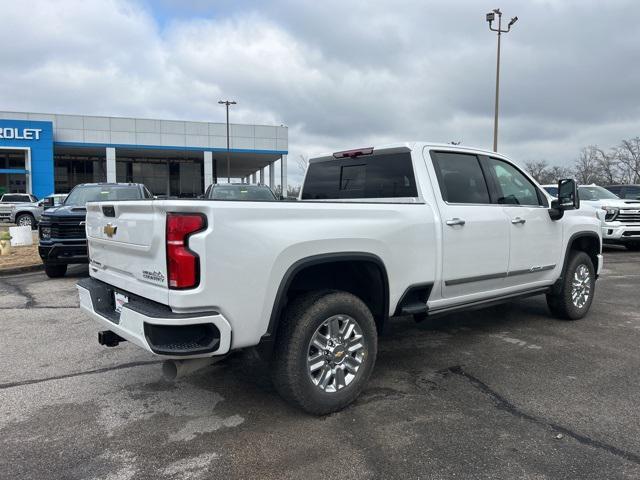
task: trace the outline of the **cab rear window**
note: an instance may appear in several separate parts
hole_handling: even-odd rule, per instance
[[[417,191],[410,152],[360,156],[353,158],[343,158],[312,163],[309,166],[304,185],[301,198],[305,200],[387,198],[417,197]]]

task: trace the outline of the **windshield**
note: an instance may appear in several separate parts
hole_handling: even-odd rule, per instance
[[[6,194],[2,196],[2,202],[13,203],[29,203],[33,201],[37,201],[37,198],[28,194]]]
[[[252,201],[272,201],[277,199],[269,188],[265,186],[249,185],[216,185],[211,190],[209,198],[216,200],[229,200]]]
[[[578,188],[579,196],[581,200],[590,201],[602,200],[607,199],[619,199],[619,197],[614,194],[606,189],[602,187],[596,186],[580,186]]]
[[[142,198],[141,191],[137,185],[88,185],[84,186],[79,186],[73,189],[64,202],[64,206],[84,206],[88,202],[127,200],[137,200]]]

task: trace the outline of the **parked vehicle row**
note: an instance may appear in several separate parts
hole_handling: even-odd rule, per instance
[[[39,227],[39,254],[45,266],[45,273],[51,278],[61,277],[65,274],[69,264],[75,264],[88,263],[88,253],[85,229],[86,209],[86,203],[96,201],[112,201],[150,199],[153,195],[141,184],[93,183],[77,185],[69,194],[62,205],[46,210],[42,215]],[[110,212],[104,212],[107,217]]]
[[[86,203],[96,201],[117,201],[151,199],[155,198],[143,184],[93,183],[77,185],[69,195],[53,195],[35,203],[26,203],[14,205],[11,219],[22,225],[30,225],[39,224],[39,254],[45,266],[45,272],[51,279],[65,275],[68,265],[87,263],[89,259],[85,229]],[[204,198],[215,200],[278,201],[269,187],[262,185],[233,184],[215,184],[208,187]],[[57,207],[49,209],[43,214],[43,203]],[[27,223],[25,219],[29,219],[31,223]]]
[[[99,342],[111,347],[126,339],[163,359],[191,360],[224,355],[233,350],[256,346],[270,361],[274,384],[284,398],[310,413],[323,414],[344,408],[359,395],[375,365],[378,334],[393,315],[413,315],[417,319],[485,306],[526,296],[545,294],[551,313],[568,321],[583,317],[589,310],[603,262],[600,212],[581,207],[574,180],[560,181],[558,198],[553,198],[511,160],[493,152],[450,145],[407,143],[333,153],[310,160],[299,202],[252,202],[194,200],[100,201],[87,204],[86,229],[90,252],[89,277],[78,282],[81,309],[104,328]]]
[[[582,204],[604,211],[605,215],[602,226],[603,243],[614,245],[622,245],[631,250],[640,250],[640,199],[621,198],[611,191],[612,187],[605,188],[597,185],[583,185],[578,187],[578,193]],[[545,185],[544,188],[553,196],[557,191],[557,187],[553,185]],[[622,192],[628,191],[632,193],[631,186],[624,186]]]
[[[39,200],[34,195],[22,193],[4,193],[0,198],[0,222],[6,222],[10,221],[13,208],[16,204],[37,202]]]
[[[61,205],[66,197],[66,194],[53,194],[39,200],[33,195],[29,194],[5,194],[0,201],[0,221],[8,221],[19,226],[28,226],[35,230],[45,209]]]

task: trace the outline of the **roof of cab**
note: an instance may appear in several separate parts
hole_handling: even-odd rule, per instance
[[[415,141],[413,142],[400,142],[370,147],[362,147],[363,150],[373,148],[373,155],[385,153],[393,153],[408,152],[416,150],[420,150],[427,148],[437,150],[443,150],[464,152],[488,155],[505,158],[502,154],[488,150],[469,146],[449,144],[447,143],[427,142]],[[335,159],[334,154],[354,150],[358,150],[358,148],[326,153],[310,158],[309,163],[321,162]]]

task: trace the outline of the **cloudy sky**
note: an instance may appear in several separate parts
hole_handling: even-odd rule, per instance
[[[238,100],[231,121],[288,125],[290,142],[289,173],[292,184],[300,180],[296,159],[302,155],[403,140],[460,141],[467,145],[491,148],[492,134],[496,39],[483,19],[486,12],[500,5],[506,20],[515,15],[520,18],[510,34],[503,36],[500,150],[521,161],[545,159],[553,164],[569,165],[584,145],[614,146],[622,139],[640,134],[640,3],[636,0],[542,0],[490,2],[482,0],[305,1],[179,0],[3,0],[0,35],[0,110],[32,111],[224,121],[224,112],[216,100],[229,97]]]

